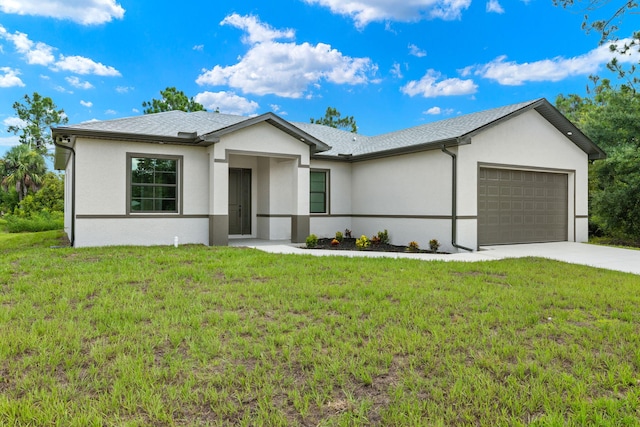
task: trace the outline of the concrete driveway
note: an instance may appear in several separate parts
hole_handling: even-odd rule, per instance
[[[480,251],[471,253],[463,252],[449,255],[394,253],[355,251],[325,250],[311,250],[303,248],[301,244],[292,244],[287,241],[269,241],[253,239],[230,240],[229,245],[256,248],[263,251],[272,253],[299,254],[322,256],[373,257],[407,258],[424,260],[459,261],[471,262],[526,257],[541,257],[570,263],[590,266],[640,275],[640,250],[633,250],[594,245],[584,243],[564,242],[529,244],[489,246],[482,247]]]
[[[578,264],[631,273],[640,275],[640,250],[633,250],[582,243],[566,242],[492,246],[482,247],[479,253],[499,259],[532,256],[552,259],[569,263]]]

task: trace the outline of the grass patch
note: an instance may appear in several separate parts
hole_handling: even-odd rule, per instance
[[[274,255],[248,249],[193,246],[140,248],[48,249],[56,234],[19,235],[30,242],[2,250],[0,273],[0,425],[169,425],[613,425],[636,425],[640,395],[640,280],[639,276],[532,258],[475,263]],[[6,236],[0,234],[0,247],[5,248]]]
[[[620,248],[629,249],[640,250],[640,242],[629,239],[624,239],[609,237],[589,237],[589,243],[598,245],[611,246]]]
[[[60,230],[64,228],[64,220],[62,212],[57,212],[52,214],[45,212],[27,217],[22,217],[14,215],[6,215],[4,221],[6,230],[10,233],[35,232],[54,230]]]

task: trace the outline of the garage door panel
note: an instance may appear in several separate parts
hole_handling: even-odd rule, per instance
[[[480,245],[556,241],[566,241],[568,233],[568,180],[566,174],[489,168],[481,168],[479,172],[478,199],[478,241]]]

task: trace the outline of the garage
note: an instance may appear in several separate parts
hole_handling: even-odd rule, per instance
[[[480,167],[478,179],[478,245],[485,245],[563,241],[568,240],[568,174],[544,172]]]

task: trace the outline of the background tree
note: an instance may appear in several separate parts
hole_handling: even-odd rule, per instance
[[[53,172],[47,172],[42,179],[41,188],[36,193],[30,194],[23,198],[19,204],[18,215],[25,217],[29,217],[40,214],[44,212],[49,213],[63,212],[64,208],[64,177]]]
[[[590,166],[589,174],[590,204],[590,229],[593,234],[602,234],[624,240],[640,243],[640,95],[627,85],[622,85],[618,88],[611,87],[609,80],[603,80],[596,85],[591,97],[581,97],[577,95],[559,96],[555,105],[588,136],[607,152],[607,159],[597,161]]]
[[[149,114],[177,110],[188,112],[201,111],[206,111],[203,105],[186,96],[183,91],[179,91],[174,87],[168,87],[164,90],[160,91],[161,99],[153,99],[149,102],[145,101],[142,104],[144,114]]]
[[[22,201],[29,191],[35,192],[39,189],[46,171],[46,167],[44,159],[42,155],[25,144],[22,144],[11,148],[0,162],[0,170],[2,173],[2,178],[0,184],[6,193],[10,188],[14,188],[18,195],[18,200]]]
[[[317,119],[310,118],[310,122],[315,124],[319,124],[339,129],[347,130],[354,133],[357,133],[357,125],[355,120],[353,116],[341,117],[341,113],[337,109],[332,107],[328,107],[325,113],[324,117]]]
[[[50,128],[53,125],[66,124],[68,121],[63,109],[58,109],[50,97],[43,97],[36,92],[30,98],[28,94],[24,95],[24,103],[15,102],[12,107],[16,112],[18,117],[25,123],[22,125],[12,125],[8,127],[8,131],[16,134],[20,134],[19,139],[20,143],[36,149],[39,154],[46,154],[48,146],[52,143]]]
[[[553,4],[568,9],[578,9],[585,14],[582,27],[587,33],[595,32],[600,35],[599,45],[609,44],[611,52],[623,55],[627,54],[634,49],[640,50],[640,31],[636,31],[621,41],[618,33],[619,25],[627,14],[639,14],[640,3],[636,0],[624,1],[598,0],[553,0]],[[614,57],[607,65],[608,69],[617,74],[619,78],[624,79],[624,85],[634,89],[640,84],[640,77],[633,75],[638,68],[636,64],[631,64],[627,68]],[[599,17],[604,13],[604,18]]]

